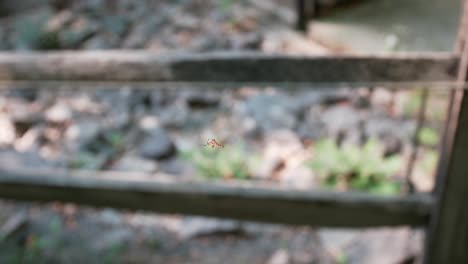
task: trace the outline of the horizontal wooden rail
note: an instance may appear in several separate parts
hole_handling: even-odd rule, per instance
[[[11,199],[39,201],[54,201],[71,202],[96,206],[104,206],[140,210],[147,210],[165,213],[178,213],[236,219],[287,224],[333,227],[366,227],[408,225],[414,226],[427,225],[429,218],[429,214],[433,201],[429,195],[414,195],[407,197],[386,197],[360,193],[340,193],[287,190],[205,183],[164,183],[146,180],[119,180],[119,174],[112,173],[52,171],[33,171],[0,169],[0,197]]]
[[[306,56],[270,55],[255,53],[241,53],[157,54],[146,51],[78,51],[74,52],[28,53],[0,53],[0,80],[12,80],[35,81],[39,80],[80,81],[150,81],[173,82],[424,82],[453,81],[458,61],[456,55],[445,53],[372,55],[346,56]]]

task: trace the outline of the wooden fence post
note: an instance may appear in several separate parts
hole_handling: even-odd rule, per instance
[[[468,24],[468,1],[465,0],[461,25],[456,50],[460,54],[457,89],[451,95],[448,125],[445,132],[443,144],[442,155],[448,155],[440,162],[435,193],[436,199],[436,204],[433,211],[426,239],[424,263],[428,264],[451,263],[468,263],[468,95],[464,91],[466,84],[468,72],[468,43],[466,39]]]

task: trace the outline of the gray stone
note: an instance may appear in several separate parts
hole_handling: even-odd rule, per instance
[[[130,154],[128,154],[124,156],[113,166],[112,165],[112,170],[125,171],[134,172],[151,173],[156,171],[158,166],[157,165],[154,161],[140,158],[140,157]]]
[[[72,112],[69,106],[68,106],[64,103],[59,102],[54,105],[48,109],[47,109],[45,113],[45,117],[48,122],[55,123],[63,123],[72,119]]]
[[[69,144],[72,149],[81,149],[97,138],[102,128],[99,120],[87,119],[77,120],[74,124],[67,128],[65,133],[65,137]]]
[[[172,128],[181,128],[188,124],[187,123],[189,119],[189,110],[186,104],[182,102],[175,102],[175,103],[164,109],[162,111],[160,115],[161,124],[164,126]]]
[[[191,14],[187,12],[183,12],[181,9],[177,9],[171,17],[171,21],[174,26],[179,29],[197,29],[199,26],[201,19],[201,18]]]
[[[82,16],[73,21],[71,25],[65,29],[61,30],[58,34],[58,37],[60,42],[60,46],[64,48],[77,48],[84,42],[93,36],[97,33],[99,29],[99,25],[98,23],[87,18]]]
[[[344,131],[356,130],[358,128],[359,124],[362,119],[359,112],[357,112],[353,107],[346,105],[341,106],[330,107],[321,114],[321,122],[325,124],[329,134],[336,136],[341,132]]]
[[[11,34],[12,40],[10,41],[14,44],[14,48],[18,50],[43,50],[56,49],[60,48],[59,38],[56,31],[51,31],[47,30],[46,25],[48,19],[51,15],[50,10],[46,9],[39,9],[34,12],[29,14],[15,23],[15,27],[12,36]]]
[[[332,251],[341,250],[352,244],[359,237],[360,231],[349,229],[331,229],[323,228],[318,230],[318,234],[325,248]]]
[[[321,119],[320,107],[314,107],[309,107],[307,111],[303,112],[302,121],[298,126],[296,130],[297,134],[301,140],[317,140],[323,137],[326,133],[326,129],[325,125]]]
[[[196,175],[197,175],[197,171],[196,167],[192,164],[190,163],[177,158],[176,158],[160,162],[159,165],[159,170],[164,173],[166,173],[172,175],[180,176],[188,178],[190,178]]]
[[[125,33],[126,34],[129,29],[130,25],[130,23],[126,17],[124,16],[118,16],[108,15],[104,17],[105,18],[101,22],[104,30],[113,35],[118,37],[122,37]]]
[[[311,90],[313,91],[307,91],[298,93],[294,98],[294,104],[297,109],[298,112],[305,112],[315,105],[321,104],[323,99],[324,99],[324,93],[321,91],[315,90]]]
[[[98,216],[99,222],[106,224],[106,225],[117,226],[123,223],[123,215],[116,210],[115,209],[107,208],[101,211],[100,211]]]
[[[136,24],[123,42],[122,46],[123,48],[138,49],[143,48],[150,39],[154,32],[156,32],[160,26],[165,22],[165,18],[160,16],[150,16],[144,20],[137,23]]]
[[[101,252],[102,251],[107,251],[112,249],[116,247],[117,246],[121,246],[127,244],[131,239],[133,235],[133,233],[130,229],[126,229],[120,228],[118,229],[109,231],[109,232],[100,235],[92,244],[92,248],[97,251]]]
[[[22,211],[15,214],[8,219],[0,228],[0,242],[1,242],[14,236],[23,231],[27,228],[28,224],[28,216],[26,212]]]
[[[301,140],[317,140],[321,138],[325,135],[325,132],[323,128],[323,124],[322,123],[317,121],[318,122],[310,123],[312,122],[302,123],[300,124],[297,129],[297,133]]]
[[[94,50],[108,49],[117,48],[119,40],[116,38],[111,36],[107,36],[102,34],[98,34],[88,40],[83,44],[83,48],[85,49]]]
[[[368,137],[378,137],[380,138],[388,136],[392,136],[406,141],[412,138],[416,127],[415,120],[409,120],[408,121],[402,120],[398,120],[390,118],[386,116],[379,115],[366,119],[365,132]]]
[[[247,98],[246,107],[247,113],[253,117],[257,125],[261,128],[263,132],[267,132],[284,128],[291,129],[296,125],[295,109],[290,99],[286,97],[277,95],[258,95]]]
[[[400,228],[396,229],[389,229],[369,230],[360,234],[358,238],[348,246],[344,253],[348,256],[349,263],[354,264],[368,264],[379,263],[383,264],[404,263],[409,259],[414,257],[421,253],[423,238],[420,232],[414,231],[409,228]]]
[[[143,141],[140,147],[140,155],[146,159],[157,160],[165,159],[174,156],[176,153],[176,148],[172,140],[169,136],[162,128],[157,128],[151,132]]]
[[[268,261],[267,264],[287,264],[291,263],[290,260],[290,255],[288,251],[284,249],[280,249],[276,251],[275,251]]]
[[[16,132],[14,124],[10,118],[6,115],[4,114],[0,114],[0,147],[8,146],[9,145],[13,144],[16,138]]]
[[[261,46],[262,41],[262,37],[259,33],[255,32],[250,33],[238,35],[231,38],[230,43],[230,47],[231,49],[244,50],[248,49],[251,50],[258,50]]]

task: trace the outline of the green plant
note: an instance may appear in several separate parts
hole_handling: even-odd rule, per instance
[[[440,139],[439,133],[435,130],[431,128],[427,127],[422,127],[418,134],[418,141],[424,145],[431,146],[436,146],[439,142],[439,137]]]
[[[222,10],[226,11],[230,9],[234,3],[236,1],[234,0],[221,0],[221,6]]]
[[[124,243],[115,243],[106,253],[105,251],[103,255],[103,259],[102,263],[111,264],[113,264],[122,263],[121,259],[121,255],[123,254],[127,247]]]
[[[224,178],[247,179],[251,177],[253,168],[257,159],[257,157],[247,152],[243,144],[226,146],[223,148],[215,148],[205,147],[185,152],[180,153],[181,157],[193,163],[201,175],[213,179]]]
[[[381,154],[381,147],[378,141],[374,139],[369,140],[363,147],[352,145],[346,145],[341,148],[331,139],[325,139],[317,143],[315,149],[315,157],[307,162],[309,166],[321,176],[325,185],[331,187],[341,186],[347,189],[366,191],[383,194],[395,194],[401,192],[401,184],[389,178],[396,174],[402,166],[402,160],[400,156],[396,155],[384,158]]]
[[[344,252],[340,252],[340,253],[337,259],[337,264],[345,264],[349,263],[349,258]]]

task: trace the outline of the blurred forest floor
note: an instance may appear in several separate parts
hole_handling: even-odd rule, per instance
[[[203,90],[207,87],[189,86],[174,90],[164,86],[139,89],[129,84],[103,86],[99,84],[87,86],[63,83],[66,88],[59,92],[33,87],[29,89],[2,90],[0,94],[0,166],[124,171],[144,173],[149,179],[166,175],[182,180],[197,180],[198,174],[219,175],[215,180],[249,180],[253,182],[278,184],[285,187],[311,190],[323,188],[321,176],[304,164],[314,149],[315,143],[330,139],[354,146],[363,145],[363,138],[378,138],[377,156],[397,156],[406,161],[409,156],[418,108],[421,104],[421,90],[391,90],[371,84],[352,90],[345,88],[332,92],[326,84],[321,89],[283,90],[290,87],[240,87],[236,90]],[[428,31],[414,29],[409,12],[393,10],[402,16],[389,16],[407,25],[385,26],[392,18],[375,27],[359,26],[369,13],[376,13],[367,4],[351,7],[348,11],[358,13],[355,23],[344,13],[336,13],[313,24],[305,35],[294,31],[295,15],[290,1],[254,0],[107,1],[103,0],[55,1],[26,1],[20,6],[9,6],[7,1],[0,3],[4,8],[0,14],[0,49],[17,51],[87,49],[144,49],[159,53],[170,51],[202,52],[220,50],[255,51],[274,53],[317,55],[370,51],[414,50],[417,45],[423,50],[449,50],[447,42],[455,38],[456,16],[443,16],[438,30],[449,36],[442,41],[420,41]],[[0,205],[0,263],[263,263],[274,264],[297,263],[397,263],[418,256],[423,235],[422,231],[406,228],[357,231],[318,229],[257,224],[195,217],[173,216],[120,211],[108,208],[100,210],[59,203],[44,205],[3,201]],[[436,147],[444,116],[444,93],[430,96],[430,111],[421,140],[422,144],[413,179],[419,192],[432,189],[432,175],[437,159]],[[193,157],[205,154],[202,146],[210,137],[222,142],[228,147],[218,152],[223,165],[195,161]],[[255,169],[233,169],[240,156],[245,158],[261,157]],[[391,182],[403,182],[405,162],[390,172],[384,172]],[[338,181],[333,188],[345,191],[350,188],[350,183]],[[422,19],[424,11],[416,8],[420,25],[434,22]],[[341,33],[351,25],[357,34],[353,38]],[[249,147],[239,154],[236,145]],[[335,163],[349,158],[337,155]],[[452,0],[445,10],[452,13]],[[367,44],[356,46],[356,39]],[[414,6],[424,6],[415,0]],[[362,163],[372,162],[363,158]]]

